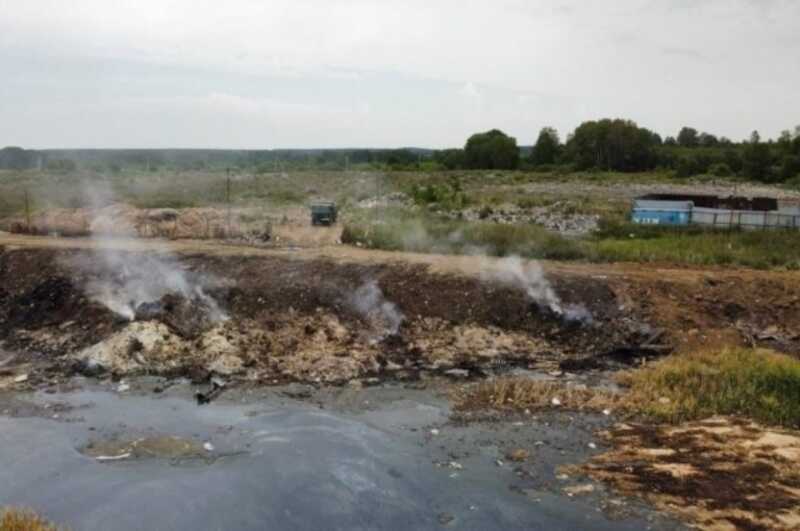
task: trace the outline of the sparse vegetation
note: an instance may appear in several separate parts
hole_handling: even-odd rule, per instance
[[[517,255],[536,258],[570,260],[580,259],[586,256],[585,245],[581,242],[567,239],[534,224],[500,224],[480,221],[468,222],[421,217],[389,221],[353,223],[346,224],[342,238],[343,243],[363,245],[368,248],[449,254],[485,254],[497,256]]]
[[[498,378],[481,382],[477,384],[460,388],[453,392],[454,407],[457,412],[492,410],[502,412],[521,412],[525,410],[533,411],[545,408],[559,407],[574,410],[601,411],[608,408],[615,408],[621,402],[621,395],[610,391],[580,387],[568,386],[558,382],[536,380],[518,377]]]
[[[786,355],[763,349],[729,348],[723,350],[672,355],[649,366],[629,371],[617,377],[626,390],[619,392],[524,378],[498,378],[459,388],[453,392],[454,408],[459,412],[490,410],[505,412],[533,411],[545,408],[560,407],[572,410],[600,411],[606,409],[622,412],[626,416],[642,416],[658,422],[675,423],[721,415],[739,415],[767,424],[793,428],[800,428],[800,362]]]
[[[32,510],[13,508],[4,508],[0,514],[0,531],[59,531],[60,528],[52,524],[36,514]]]
[[[485,221],[468,222],[422,216],[377,222],[370,220],[347,223],[343,242],[376,249],[451,254],[471,254],[482,253],[498,256],[517,255],[530,258],[603,262],[636,262],[693,265],[745,266],[760,269],[779,268],[800,269],[800,232],[789,230],[772,231],[767,234],[760,231],[735,230],[731,231],[711,230],[700,227],[670,228],[635,225],[627,223],[606,224],[598,234],[586,239],[567,238],[532,224],[502,224]]]
[[[748,231],[717,231],[694,227],[676,229],[638,226],[627,222],[631,195],[624,192],[628,184],[700,184],[703,179],[693,177],[690,181],[676,177],[670,170],[631,173],[567,170],[554,171],[489,170],[364,172],[360,171],[271,171],[260,173],[239,169],[230,171],[232,207],[241,209],[254,208],[279,220],[285,210],[304,206],[315,197],[333,198],[341,206],[342,221],[348,225],[344,241],[378,249],[447,253],[473,253],[481,250],[497,256],[513,254],[531,258],[609,262],[625,261],[673,264],[743,266],[758,268],[800,268],[800,235],[795,231],[752,232]],[[226,207],[228,171],[216,169],[184,170],[160,168],[156,171],[126,167],[116,171],[79,168],[73,171],[0,170],[0,218],[25,217],[25,191],[30,195],[29,208],[33,215],[51,208],[79,208],[87,206],[87,188],[102,199],[103,194],[140,208]],[[599,216],[601,230],[596,234],[566,237],[524,220],[496,223],[494,213],[518,209],[529,211],[545,209],[550,217],[567,219],[576,216]],[[401,198],[390,207],[362,208],[359,203],[394,194]],[[673,147],[697,157],[706,149],[723,150],[719,147]],[[736,170],[726,163],[712,163],[709,172],[720,174]],[[716,178],[715,186],[741,184],[732,176]],[[786,187],[798,186],[792,179]],[[469,210],[473,216],[460,219]]]
[[[706,418],[715,415],[741,415],[769,424],[795,428],[800,427],[800,361],[772,351],[740,348],[671,356],[648,367],[628,373],[620,380],[631,389],[626,398],[627,409],[659,421],[676,422]]]
[[[800,269],[800,232],[793,230],[775,230],[770,232],[741,230],[710,230],[699,227],[673,228],[648,227],[627,224],[618,226],[595,237],[593,258],[600,261],[649,262],[700,265],[735,265],[763,269],[781,267],[792,269]]]

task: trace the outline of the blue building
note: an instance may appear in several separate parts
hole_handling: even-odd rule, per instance
[[[692,224],[720,228],[756,228],[760,229],[773,228],[800,228],[800,209],[793,207],[780,208],[777,199],[767,198],[722,197],[706,195],[651,194],[635,200],[631,215],[632,222],[639,224],[677,226]]]
[[[688,225],[690,222],[693,205],[692,201],[667,201],[657,200],[637,199],[634,203],[634,207],[632,213],[632,221],[638,224],[661,225]]]

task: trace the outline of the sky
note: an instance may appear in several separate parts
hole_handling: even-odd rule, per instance
[[[541,127],[554,126],[563,138],[584,120],[627,117],[667,137],[686,125],[739,141],[758,129],[764,139],[800,123],[800,1],[794,0],[351,0],[0,0],[0,144],[37,148],[223,148],[244,149],[370,147],[458,147],[473,133],[499,127],[525,145],[534,143]]]

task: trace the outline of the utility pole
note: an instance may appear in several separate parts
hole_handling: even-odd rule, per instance
[[[226,234],[227,238],[230,238],[231,230],[231,185],[230,168],[226,168],[227,177],[226,184],[226,192],[227,214],[227,229]]]
[[[31,221],[30,204],[29,193],[27,187],[24,192],[25,206],[25,211],[27,227],[27,233],[31,233]]]

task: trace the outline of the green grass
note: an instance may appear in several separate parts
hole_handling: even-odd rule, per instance
[[[751,267],[759,269],[782,268],[794,270],[800,268],[800,232],[784,230],[768,231],[717,231],[694,227],[678,229],[622,224],[604,227],[598,234],[586,239],[566,238],[531,224],[500,224],[491,222],[446,220],[424,215],[412,217],[391,214],[382,220],[360,219],[346,223],[343,242],[377,249],[452,254],[487,254],[496,256],[517,255],[530,258],[598,262],[631,262],[706,266],[710,265]]]
[[[627,407],[638,413],[659,421],[678,422],[704,418],[715,415],[742,415],[765,423],[790,427],[800,427],[800,361],[772,351],[739,348],[713,352],[704,352],[671,356],[646,368],[637,370],[622,378],[622,383],[631,387],[627,399]]]
[[[586,255],[585,245],[577,241],[567,239],[538,226],[529,224],[500,224],[488,222],[464,222],[423,217],[378,222],[349,222],[345,226],[342,238],[344,243],[363,245],[368,248],[449,254],[484,254],[496,256],[516,255],[534,258],[561,260],[583,259]]]
[[[600,261],[615,262],[621,261],[665,263],[695,265],[735,265],[761,269],[776,268],[800,269],[800,232],[792,230],[751,231],[747,230],[720,231],[694,227],[681,229],[642,227],[628,225],[619,229],[623,233],[629,231],[628,235],[601,233],[595,236],[593,258]]]

